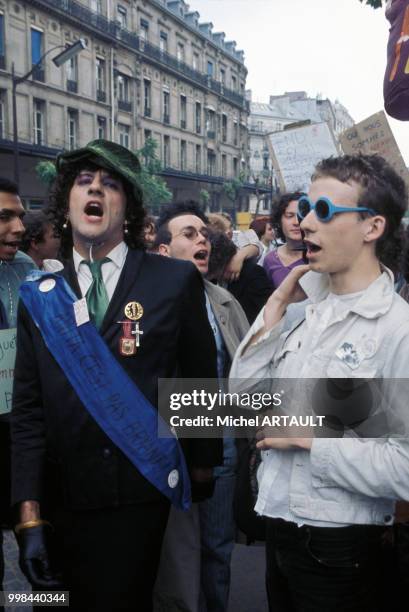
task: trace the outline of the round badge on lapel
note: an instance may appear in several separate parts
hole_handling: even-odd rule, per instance
[[[168,480],[169,487],[173,489],[174,488],[178,485],[179,479],[179,474],[178,470],[174,469],[169,473]]]
[[[144,311],[142,305],[138,302],[133,301],[135,302],[130,302],[125,306],[124,311],[125,316],[129,319],[133,321],[136,321],[140,319],[143,315]]]
[[[39,290],[43,292],[48,292],[55,288],[56,283],[55,279],[51,278],[48,278],[41,282],[39,286]]]

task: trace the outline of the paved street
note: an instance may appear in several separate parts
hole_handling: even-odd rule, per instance
[[[232,565],[232,586],[228,612],[267,612],[267,604],[264,585],[264,546],[252,546],[248,547],[237,543],[233,554]],[[5,537],[6,569],[4,590],[26,591],[30,590],[28,585],[18,568],[17,557],[17,550],[15,540],[11,532],[6,532]],[[32,608],[24,607],[17,608],[6,608],[6,612],[30,612]]]

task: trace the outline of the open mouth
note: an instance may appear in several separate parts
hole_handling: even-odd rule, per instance
[[[21,241],[8,241],[2,240],[1,243],[2,244],[7,247],[14,248],[18,249],[21,243]]]
[[[319,246],[313,243],[306,241],[305,240],[305,244],[307,248],[307,254],[310,253],[316,253],[322,250]]]
[[[208,252],[205,250],[200,250],[202,251],[198,251],[194,256],[194,259],[199,261],[203,261],[207,260],[208,256]]]
[[[103,216],[103,212],[102,205],[98,202],[89,202],[85,207],[84,211],[87,216],[97,217],[101,217]]]

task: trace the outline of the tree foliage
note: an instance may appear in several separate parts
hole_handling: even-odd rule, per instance
[[[206,189],[202,189],[199,193],[199,199],[205,211],[207,209],[210,198],[210,193]]]
[[[377,8],[381,8],[383,4],[383,1],[381,0],[360,0],[361,4],[363,2],[365,2],[365,4],[369,5],[376,9]]]
[[[148,208],[155,208],[159,205],[171,200],[172,194],[167,187],[165,182],[158,174],[162,169],[162,165],[157,156],[157,142],[152,138],[148,138],[142,148],[137,151],[138,156],[141,163],[141,170],[139,174],[140,183],[144,196],[144,205]]]
[[[228,181],[224,182],[223,186],[223,190],[227,197],[233,202],[235,202],[243,185],[243,181],[241,177],[239,178],[235,177]]]

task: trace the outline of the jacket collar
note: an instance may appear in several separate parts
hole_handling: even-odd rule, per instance
[[[204,278],[204,284],[206,293],[208,294],[212,301],[220,305],[225,305],[232,301],[233,297],[228,290],[224,289],[219,286],[214,284],[208,280]]]
[[[382,274],[370,284],[355,304],[351,307],[350,311],[368,319],[376,318],[384,314],[390,310],[395,292],[394,287],[394,281],[393,272],[381,264]],[[329,292],[329,275],[310,271],[303,277],[299,281],[308,298],[314,303],[320,302],[328,296]]]

